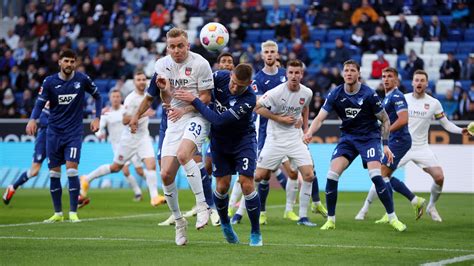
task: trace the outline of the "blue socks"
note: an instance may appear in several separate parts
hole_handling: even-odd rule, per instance
[[[50,178],[50,191],[52,199],[55,212],[62,212],[62,204],[61,200],[62,194],[62,190],[60,178],[55,177],[51,177],[53,178]]]
[[[313,202],[317,202],[320,201],[319,193],[319,189],[318,180],[315,174],[315,177],[312,183],[312,189],[311,194],[312,200]]]
[[[280,170],[278,170],[277,173],[276,177],[281,186],[282,186],[283,190],[287,189],[286,188],[287,180],[287,176]]]
[[[260,199],[261,212],[262,211],[266,211],[265,207],[266,205],[266,200],[268,196],[269,192],[269,182],[266,180],[262,180],[258,185],[258,192]],[[286,185],[286,180],[285,183]]]
[[[392,189],[386,184],[391,184],[389,183],[385,183],[381,175],[377,175],[371,178],[371,179],[374,184],[379,198],[383,204],[386,210],[387,214],[390,214],[394,212],[394,208],[393,201],[390,190]]]
[[[331,179],[327,179],[326,188],[326,201],[328,212],[328,216],[335,216],[335,212],[337,200],[338,186],[338,181],[333,180]]]
[[[394,190],[399,193],[406,197],[408,200],[412,201],[415,196],[409,189],[405,184],[395,177],[393,177],[390,179],[390,183]]]
[[[205,197],[206,203],[207,203],[209,207],[214,207],[215,204],[213,196],[212,187],[212,181],[210,177],[204,167],[200,169],[202,179],[203,191]]]
[[[15,190],[22,185],[28,181],[29,179],[27,175],[27,171],[23,172],[20,176],[15,182],[13,185],[13,187]]]
[[[69,177],[68,178],[69,182],[69,186],[70,206],[70,211],[73,212],[77,212],[78,203],[78,199],[80,190],[80,184],[79,177],[77,176],[71,176]]]
[[[251,233],[260,233],[260,226],[259,222],[260,212],[260,201],[259,194],[255,191],[254,191],[248,195],[245,195],[245,202],[247,211],[251,224]]]
[[[224,224],[229,224],[230,222],[229,215],[228,217],[228,212],[229,198],[227,193],[223,195],[216,191],[214,191],[213,195],[213,199],[215,203],[217,211],[219,215],[221,223]]]

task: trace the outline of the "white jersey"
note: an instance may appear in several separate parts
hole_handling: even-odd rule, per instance
[[[423,97],[418,99],[413,96],[413,93],[404,94],[408,105],[409,118],[408,125],[412,140],[412,145],[415,146],[428,145],[428,134],[431,120],[434,118],[437,119],[441,119],[444,115],[443,109],[440,102],[436,99],[425,93]]]
[[[303,108],[308,106],[311,100],[313,94],[311,89],[301,84],[299,90],[294,92],[289,90],[287,81],[268,91],[260,98],[259,103],[263,106],[267,108],[273,113],[279,115],[292,116],[298,121],[302,116]],[[267,127],[267,138],[275,139],[290,140],[294,141],[295,138],[301,138],[302,130],[301,128],[295,128],[294,125],[288,125],[276,122],[276,121],[269,119]]]
[[[125,114],[132,116],[136,114],[140,105],[143,100],[145,96],[144,94],[142,95],[138,94],[135,90],[126,97],[124,102]],[[130,127],[127,127],[127,130],[122,131],[124,135],[140,137],[140,138],[144,136],[148,137],[149,136],[149,132],[148,127],[149,120],[148,115],[144,117],[140,118],[138,122],[138,126],[137,130],[135,134],[131,134]]]
[[[188,58],[182,63],[176,63],[169,54],[164,57],[157,60],[155,64],[155,71],[157,75],[166,77],[171,82],[171,94],[177,89],[184,89],[190,91],[194,96],[198,96],[200,91],[209,90],[213,89],[213,74],[209,62],[200,55],[196,53],[189,51]],[[171,107],[183,107],[189,105],[188,103],[172,98],[171,103]]]
[[[107,140],[113,144],[111,145],[116,145],[120,141],[121,135],[126,126],[122,123],[123,117],[124,112],[125,114],[125,108],[122,104],[118,109],[111,109],[103,114],[100,119],[100,128],[97,135],[104,135],[107,130],[108,136]]]

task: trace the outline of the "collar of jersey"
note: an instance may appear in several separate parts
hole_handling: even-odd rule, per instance
[[[348,92],[346,88],[347,88],[347,84],[345,82],[344,84],[344,88],[343,86],[344,92],[348,95],[354,95],[358,93],[360,91],[361,87],[361,83],[359,81],[357,84],[357,87],[355,91],[353,92]]]

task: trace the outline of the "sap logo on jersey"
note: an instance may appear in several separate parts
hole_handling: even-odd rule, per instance
[[[58,104],[62,105],[66,105],[73,101],[77,94],[65,94],[63,95],[58,95]]]
[[[345,111],[346,117],[351,118],[355,118],[360,111],[362,109],[358,108],[345,108]]]

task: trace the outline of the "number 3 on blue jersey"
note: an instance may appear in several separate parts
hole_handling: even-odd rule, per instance
[[[187,129],[192,132],[195,137],[197,137],[201,132],[202,126],[195,123],[196,122],[191,122],[190,127]]]
[[[243,164],[242,168],[243,170],[247,170],[248,169],[249,159],[247,158],[243,158]]]

